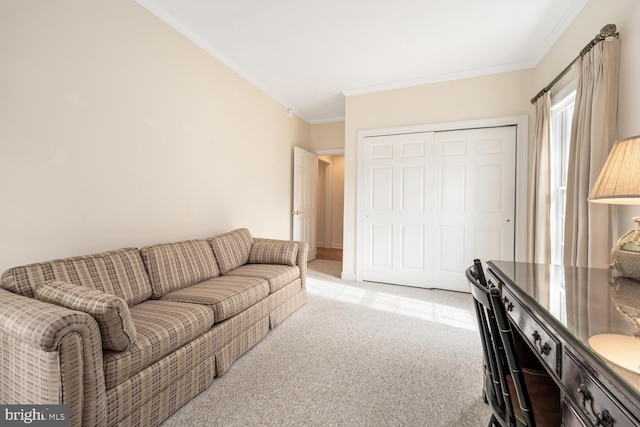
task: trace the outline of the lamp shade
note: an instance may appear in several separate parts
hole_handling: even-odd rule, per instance
[[[640,135],[618,141],[613,147],[599,176],[591,192],[589,202],[626,205],[635,205],[640,204]]]

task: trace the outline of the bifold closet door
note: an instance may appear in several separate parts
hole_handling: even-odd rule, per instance
[[[469,292],[468,285],[464,276],[464,270],[476,258],[484,260],[513,260],[515,248],[516,126],[506,126],[468,130],[437,132],[434,139],[435,145],[436,176],[434,190],[438,198],[434,215],[435,228],[434,253],[434,286],[438,288]]]
[[[513,259],[514,242],[515,188],[515,126],[442,132],[431,132],[369,137],[363,147],[362,159],[363,177],[363,206],[361,219],[363,227],[363,280],[429,288],[438,288],[469,292],[463,270],[476,257],[484,259]]]
[[[428,189],[433,187],[433,164],[434,134],[429,132],[375,137],[369,139],[364,149],[363,216],[364,243],[363,280],[423,287],[431,287],[433,274],[433,217],[434,211]]]

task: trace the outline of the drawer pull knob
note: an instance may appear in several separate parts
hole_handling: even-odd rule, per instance
[[[578,393],[581,397],[581,401],[580,403],[585,413],[588,417],[594,426],[613,427],[614,421],[610,414],[608,410],[604,410],[597,414],[594,414],[593,405],[593,399],[591,394],[587,388],[585,384],[580,384],[577,390]]]
[[[609,412],[605,409],[600,413],[596,415],[597,421],[596,426],[611,427],[614,425],[614,421]]]
[[[543,345],[541,335],[539,334],[537,330],[535,330],[532,335],[534,340],[534,347],[539,354],[543,355],[547,355],[551,352],[551,348],[547,342],[546,341]]]

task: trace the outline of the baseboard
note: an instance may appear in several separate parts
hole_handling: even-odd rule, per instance
[[[355,273],[344,272],[344,270],[341,274],[341,278],[345,280],[350,280],[354,281],[356,280],[356,276]]]
[[[317,248],[332,249],[343,249],[343,245],[341,244],[333,244],[325,245],[325,243],[323,242],[317,242],[316,245]]]

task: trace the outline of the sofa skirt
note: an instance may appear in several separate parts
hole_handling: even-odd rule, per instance
[[[203,378],[210,378],[209,382],[205,384],[204,388],[196,387],[202,391],[210,384],[216,374],[214,354],[216,349],[212,347],[211,330],[203,335],[188,343],[169,355],[143,370],[128,380],[111,389],[107,390],[107,426],[115,425],[135,413],[141,411],[158,397],[170,392],[178,382],[182,381],[198,369],[204,369]],[[207,366],[212,370],[212,375],[209,374]]]
[[[116,422],[108,416],[107,425],[116,425],[120,427],[150,427],[158,425],[170,416],[186,403],[208,387],[213,381],[215,374],[215,360],[213,357],[206,360],[150,399],[120,422]]]
[[[217,376],[221,376],[228,370],[232,363],[265,337],[269,330],[269,318],[265,317],[238,337],[234,339],[215,355]]]
[[[273,310],[270,316],[270,328],[273,329],[299,308],[304,305],[307,301],[307,294],[305,289],[303,289],[290,298]]]

